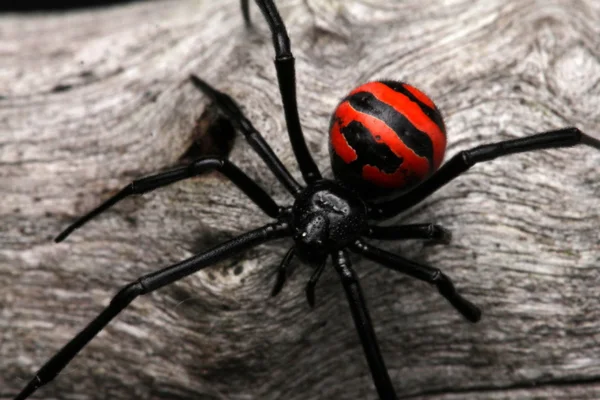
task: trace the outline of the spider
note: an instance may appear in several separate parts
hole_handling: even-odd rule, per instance
[[[442,166],[446,143],[446,130],[441,114],[430,98],[411,85],[396,81],[380,81],[363,84],[352,91],[338,105],[332,117],[329,132],[330,155],[335,179],[323,178],[307,148],[300,124],[296,99],[294,59],[286,29],[273,0],[256,0],[272,34],[275,53],[275,64],[290,142],[306,185],[298,183],[231,97],[217,90],[195,75],[190,76],[191,83],[208,97],[243,135],[279,181],[294,198],[292,206],[281,207],[256,183],[226,158],[203,157],[186,166],[133,181],[118,193],[67,227],[54,241],[60,242],[75,230],[119,201],[131,195],[145,193],[166,185],[213,170],[219,171],[275,222],[245,233],[181,262],[142,276],[122,288],[103,311],[37,371],[35,376],[14,399],[23,400],[56,377],[84,346],[137,297],[157,290],[224,259],[271,240],[292,237],[294,243],[281,262],[271,294],[276,296],[284,286],[291,261],[295,257],[315,268],[306,286],[307,300],[312,307],[315,301],[315,287],[330,257],[345,290],[354,322],[380,399],[389,400],[397,398],[378,345],[361,287],[349,259],[349,250],[386,267],[434,285],[453,307],[469,321],[476,322],[482,317],[480,309],[458,293],[449,277],[436,268],[409,260],[367,243],[363,238],[388,240],[421,239],[450,240],[450,233],[441,226],[433,224],[416,224],[387,227],[377,226],[376,222],[393,217],[418,203],[476,164],[515,153],[583,144],[600,150],[600,141],[572,127],[545,132],[522,138],[483,145],[458,153]],[[245,23],[250,24],[248,0],[240,0]]]

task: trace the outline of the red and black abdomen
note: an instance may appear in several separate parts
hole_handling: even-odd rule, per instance
[[[381,81],[366,83],[353,90],[338,106],[333,114],[330,126],[330,152],[334,176],[369,197],[373,197],[392,193],[397,190],[406,190],[430,176],[441,164],[444,156],[446,144],[446,133],[442,116],[433,102],[419,90],[405,83],[394,81]]]

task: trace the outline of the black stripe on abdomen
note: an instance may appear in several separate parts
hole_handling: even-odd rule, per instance
[[[441,131],[444,135],[446,134],[445,127],[441,113],[436,109],[431,108],[431,107],[421,101],[405,88],[404,83],[396,81],[381,81],[381,83],[387,86],[391,89],[405,96],[418,105],[425,114],[439,127]]]
[[[375,167],[384,172],[390,174],[395,172],[402,163],[403,159],[392,152],[386,144],[377,142],[370,131],[364,125],[357,121],[352,121],[346,126],[341,127],[340,131],[345,138],[349,146],[357,153],[357,159],[349,164],[351,168],[357,168],[356,172],[362,173],[362,166],[369,165]]]
[[[372,94],[368,92],[358,92],[344,99],[357,111],[372,116],[382,121],[391,129],[392,129],[404,144],[420,157],[426,157],[430,165],[433,166],[433,144],[431,138],[425,133],[419,130],[403,115],[387,104],[379,100]],[[374,136],[378,133],[373,132]]]

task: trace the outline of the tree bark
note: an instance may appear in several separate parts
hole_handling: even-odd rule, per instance
[[[156,1],[54,14],[0,15],[0,398],[12,399],[39,367],[104,308],[118,289],[141,275],[173,263],[270,220],[218,174],[209,174],[122,202],[57,245],[51,239],[75,219],[134,179],[176,165],[213,120],[209,100],[191,86],[187,75],[195,73],[235,98],[296,178],[301,178],[288,141],[272,59],[274,55],[269,31],[255,4],[250,4],[255,28],[245,28],[237,1]],[[401,399],[600,399],[600,206],[600,152],[582,147],[522,154],[480,164],[392,223],[436,222],[453,231],[451,245],[433,245],[419,240],[384,244],[387,249],[443,269],[462,293],[485,310],[480,324],[465,323],[432,287],[353,257],[390,374]],[[330,177],[327,137],[330,112],[352,87],[369,80],[385,78],[408,81],[431,95],[445,116],[449,141],[447,155],[482,144],[572,125],[600,137],[600,3],[594,0],[514,1],[356,0],[281,1],[277,2],[288,28],[296,61],[300,116],[309,146],[324,175]],[[309,310],[303,288],[312,270],[300,266],[277,298],[269,298],[278,263],[292,243],[282,239],[228,260],[136,301],[88,345],[54,381],[38,391],[37,398],[84,399],[373,399],[377,398],[341,285],[332,268],[327,269],[318,285],[316,309]],[[283,205],[292,201],[244,140],[238,137],[229,157]]]

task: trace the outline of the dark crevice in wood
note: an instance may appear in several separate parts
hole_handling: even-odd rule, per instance
[[[235,140],[235,130],[231,122],[221,115],[214,106],[210,106],[202,113],[193,129],[192,134],[193,141],[186,151],[182,155],[179,160],[181,164],[186,164],[201,157],[207,156],[211,156],[227,158],[233,147]]]

